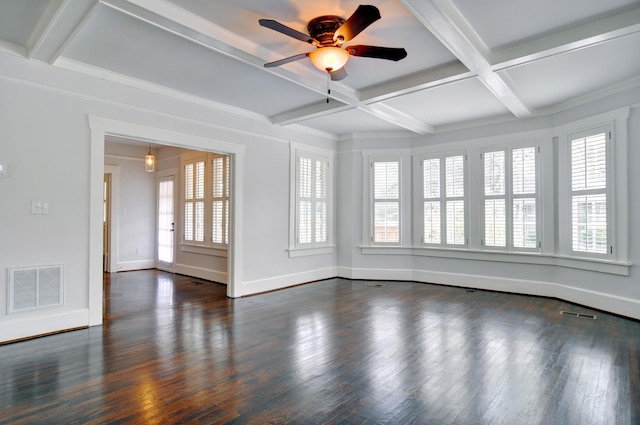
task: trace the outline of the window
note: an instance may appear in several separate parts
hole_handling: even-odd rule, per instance
[[[466,228],[465,165],[467,160],[464,154],[422,159],[423,203],[423,231],[422,240],[424,244],[462,247],[467,244]]]
[[[396,244],[400,243],[400,162],[396,160],[394,161],[373,161],[371,165],[373,176],[372,180],[373,208],[373,228],[372,243],[381,243]]]
[[[228,155],[212,154],[201,154],[196,158],[183,160],[184,201],[183,241],[189,243],[217,246],[228,244],[229,196],[229,159]]]
[[[314,157],[308,154],[301,154],[297,160],[297,174],[298,178],[297,199],[297,242],[299,246],[315,246],[327,243],[328,239],[328,182],[329,162],[325,159]]]
[[[571,198],[571,247],[574,252],[590,254],[607,254],[609,250],[608,213],[609,206],[608,185],[608,153],[607,142],[610,138],[610,134],[604,128],[585,134],[570,136]]]
[[[540,245],[538,239],[538,210],[539,200],[538,189],[537,154],[540,150],[534,146],[520,148],[511,148],[486,152],[482,154],[484,176],[484,232],[483,245],[489,249],[498,249],[520,251],[538,250]]]
[[[294,177],[291,182],[290,194],[291,198],[290,244],[289,255],[293,257],[328,253],[332,251],[332,215],[333,209],[332,192],[332,171],[333,153],[323,149],[292,143],[291,148],[291,173]]]

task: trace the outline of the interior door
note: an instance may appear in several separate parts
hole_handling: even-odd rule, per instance
[[[157,249],[156,268],[168,271],[173,271],[175,256],[175,199],[174,195],[175,179],[175,175],[167,175],[158,177],[157,239]]]

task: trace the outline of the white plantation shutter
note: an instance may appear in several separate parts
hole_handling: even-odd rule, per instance
[[[507,224],[506,197],[506,168],[505,151],[501,151],[487,152],[483,154],[484,170],[484,187],[485,203],[484,207],[485,227],[485,237],[484,242],[485,246],[496,247],[506,247],[506,228]]]
[[[229,185],[229,157],[225,155],[212,158],[212,242],[219,244],[228,244],[228,221]]]
[[[608,224],[607,211],[608,207],[607,190],[607,132],[603,131],[583,137],[572,138],[570,143],[571,175],[571,196],[572,210],[571,215],[572,247],[573,251],[601,254],[606,254],[608,245]]]
[[[378,243],[400,243],[399,223],[400,213],[399,193],[400,179],[400,166],[399,161],[374,161],[372,165],[373,177],[373,213],[374,217],[373,222],[373,242]]]
[[[328,183],[329,163],[327,159],[317,157],[311,154],[301,154],[297,157],[297,216],[296,237],[298,245],[319,246],[328,243]]]
[[[466,159],[464,155],[454,155],[450,156],[441,156],[422,160],[423,196],[423,229],[422,240],[425,245],[466,245],[466,210],[465,187],[465,173]]]
[[[440,197],[441,191],[440,160],[439,157],[434,159],[428,159],[423,161],[423,221],[423,242],[429,244],[441,244],[441,201]]]
[[[464,171],[465,159],[463,155],[445,157],[446,215],[446,243],[450,245],[464,245],[466,242],[465,219],[465,205],[464,196],[465,192],[464,183]]]
[[[528,148],[514,149],[512,152],[512,191],[513,195],[512,206],[513,238],[513,244],[514,248],[529,248],[534,249],[538,246],[537,225],[537,183],[536,160],[536,147],[526,147]]]
[[[216,246],[228,244],[229,206],[229,156],[211,153],[207,154],[202,153],[195,158],[192,154],[183,160],[183,171],[184,193],[183,205],[184,209],[183,228],[183,241],[204,246]]]

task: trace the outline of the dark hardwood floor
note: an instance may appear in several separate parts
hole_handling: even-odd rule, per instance
[[[384,286],[367,286],[367,282],[333,279],[243,299],[227,299],[222,285],[155,271],[114,274],[106,284],[105,325],[0,346],[0,422],[13,424],[162,423],[289,424],[640,424],[640,393],[639,368],[640,323],[556,300],[406,282],[377,282]],[[597,320],[558,315],[563,310],[597,315]]]

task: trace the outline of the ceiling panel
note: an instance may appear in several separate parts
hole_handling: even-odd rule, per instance
[[[637,0],[608,0],[604,1],[594,0],[589,1],[581,0],[539,0],[535,1],[525,0],[492,0],[489,8],[486,2],[474,0],[451,0],[487,46],[494,51],[500,48],[507,47],[541,37],[585,23],[621,12],[640,5]]]
[[[512,81],[519,96],[523,98],[526,103],[536,109],[546,108],[582,96],[591,94],[595,91],[622,82],[637,78],[640,74],[640,32],[636,34],[565,54],[552,56],[545,59],[511,69],[505,72]]]
[[[508,114],[509,110],[477,79],[473,78],[422,91],[385,102],[386,104],[426,122],[434,126],[446,125],[460,121],[475,120]]]
[[[64,57],[80,62],[219,102],[242,108],[268,116],[323,99],[323,94],[316,93],[265,72],[259,66],[251,66],[131,17],[106,7],[101,7],[64,51]]]
[[[48,4],[48,0],[26,0],[16,1],[4,0],[0,2],[0,39],[22,46],[26,45],[29,37],[36,25],[40,16],[44,13]]]

